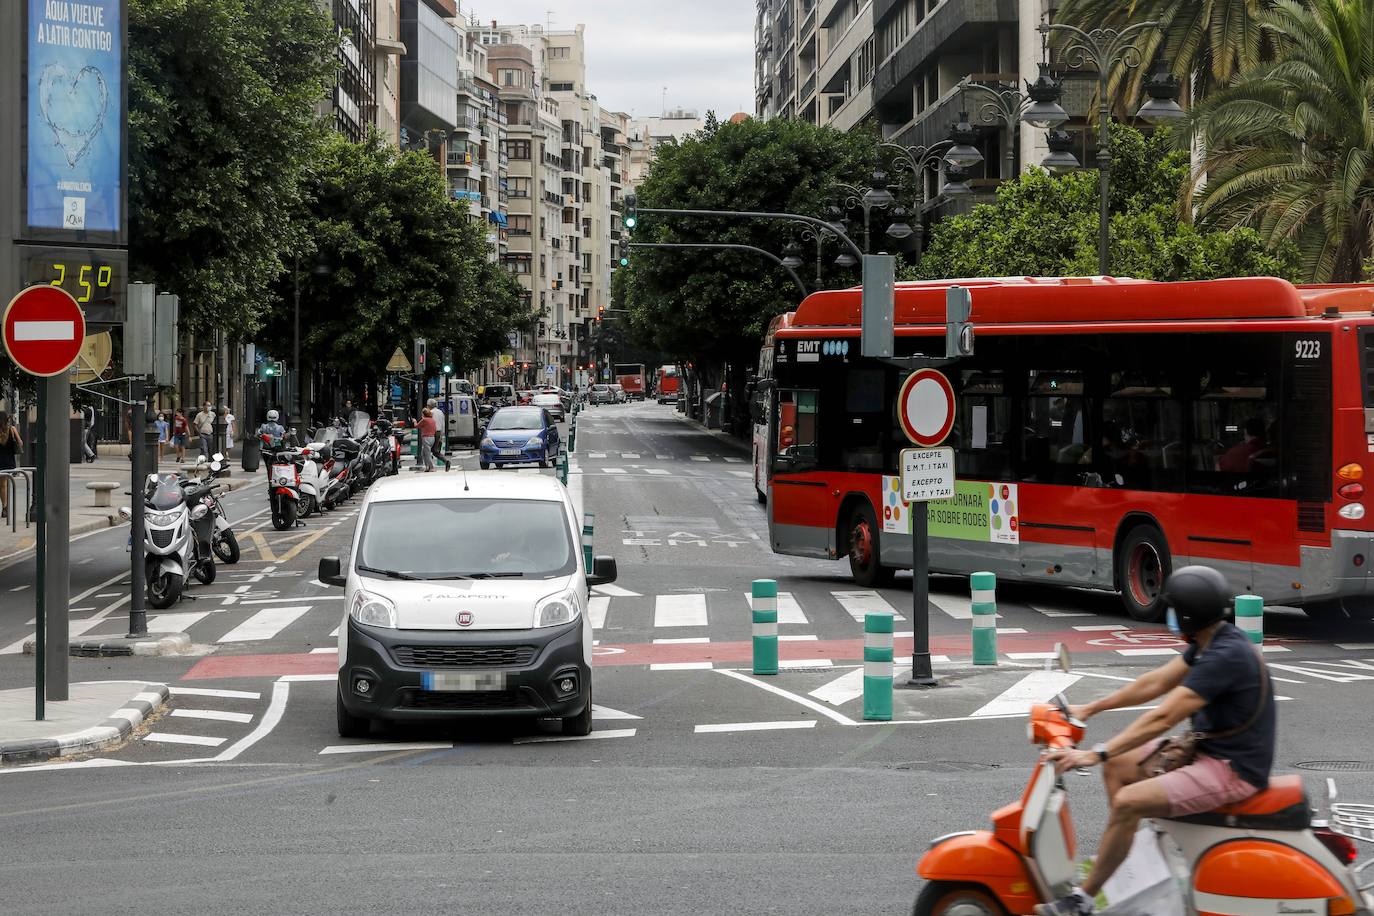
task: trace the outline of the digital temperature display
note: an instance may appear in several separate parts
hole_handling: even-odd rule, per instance
[[[25,286],[50,285],[61,287],[75,298],[85,314],[87,326],[121,324],[125,317],[127,277],[127,253],[121,250],[35,247],[22,246],[20,250],[20,277]]]

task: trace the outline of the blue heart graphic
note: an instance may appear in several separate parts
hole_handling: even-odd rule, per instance
[[[103,125],[108,108],[109,90],[99,69],[88,65],[74,74],[62,64],[48,64],[41,73],[38,86],[40,114],[53,133],[55,142],[63,151],[72,169],[88,154]]]

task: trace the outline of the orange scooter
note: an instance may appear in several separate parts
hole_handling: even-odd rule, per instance
[[[1374,877],[1364,877],[1374,858],[1356,866],[1356,839],[1374,843],[1374,805],[1334,803],[1334,785],[1331,790],[1330,820],[1316,820],[1299,776],[1272,777],[1269,788],[1239,803],[1196,815],[1146,820],[1138,832],[1128,859],[1106,888],[1110,903],[1103,916],[1306,916],[1370,916],[1374,911]],[[913,916],[996,916],[1032,913],[1034,905],[1063,897],[1077,878],[1074,831],[1066,784],[1051,762],[1040,759],[1020,800],[993,812],[991,830],[965,831],[936,838],[918,863],[917,872],[926,882],[916,901]],[[1084,738],[1085,724],[1071,717],[1062,693],[1052,703],[1033,705],[1027,733],[1034,744],[1046,749],[1074,747]],[[1069,669],[1068,651],[1059,647],[1060,668]]]

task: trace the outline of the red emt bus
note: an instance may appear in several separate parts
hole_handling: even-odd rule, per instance
[[[1222,570],[1237,593],[1259,593],[1271,604],[1301,606],[1310,616],[1374,617],[1374,517],[1367,516],[1363,478],[1374,465],[1374,287],[1336,286],[1301,288],[1271,277],[1171,284],[1112,278],[1011,278],[897,284],[895,356],[943,355],[945,288],[955,281],[971,289],[977,334],[975,355],[944,367],[957,395],[957,420],[946,443],[956,451],[956,498],[930,505],[930,569],[956,575],[989,568],[1003,578],[1117,591],[1133,618],[1162,619],[1161,583],[1174,566],[1200,562]],[[906,443],[895,418],[896,391],[907,370],[860,356],[860,289],[813,293],[798,308],[787,327],[775,329],[767,429],[772,446],[768,517],[772,548],[780,554],[847,559],[856,583],[883,584],[912,562],[910,516],[896,494],[897,456]]]
[[[644,400],[646,396],[646,368],[644,364],[616,364],[613,368],[614,381],[622,386],[628,400]]]
[[[659,405],[678,401],[680,394],[681,382],[676,365],[663,365],[656,371],[656,398]]]
[[[788,312],[771,319],[760,352],[751,397],[753,479],[758,503],[766,503],[770,469],[773,462],[773,442],[777,440],[770,433],[770,419],[773,408],[771,393],[775,387],[773,368],[777,332],[791,325],[794,313]]]

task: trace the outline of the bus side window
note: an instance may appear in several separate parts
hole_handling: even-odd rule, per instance
[[[1263,370],[1225,368],[1206,372],[1200,380],[1198,394],[1192,410],[1192,437],[1189,461],[1189,489],[1193,491],[1245,495],[1276,495],[1280,449],[1278,430],[1278,406],[1272,395],[1276,393]]]
[[[1108,395],[1103,404],[1099,454],[1093,454],[1093,463],[1107,485],[1135,489],[1171,491],[1181,489],[1184,478],[1183,408],[1181,402],[1175,399],[1168,373],[1161,368],[1111,372],[1109,379]]]
[[[1085,440],[1084,373],[1080,370],[1030,370],[1025,409],[1025,428],[1023,432],[1022,479],[1030,482],[1080,484],[1091,469],[1083,465],[1092,461]]]
[[[956,399],[957,407],[956,423],[948,443],[956,447],[956,474],[962,478],[993,480],[1010,480],[1011,414],[1011,401],[1005,392],[1006,379],[1003,371],[963,370],[959,378],[961,389]]]
[[[777,443],[775,453],[779,470],[797,470],[815,465],[817,454],[817,392],[784,390],[778,393]]]

